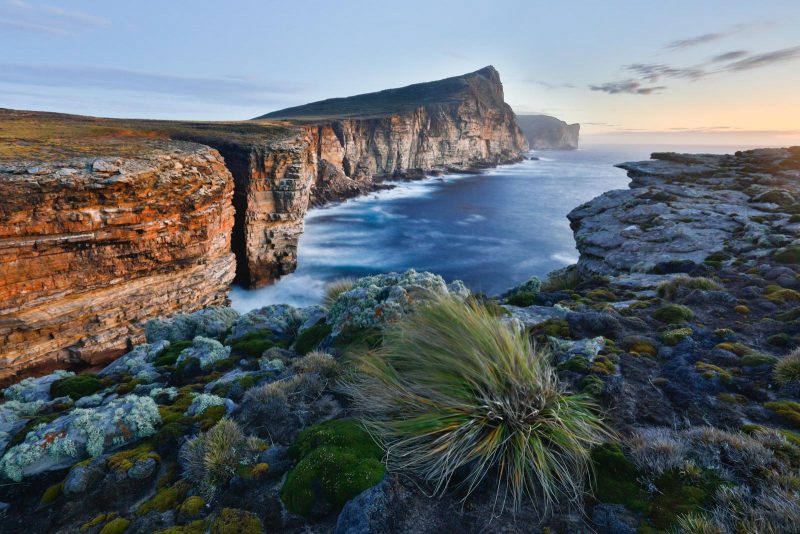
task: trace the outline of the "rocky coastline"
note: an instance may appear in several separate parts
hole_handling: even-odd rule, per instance
[[[800,147],[739,152],[733,155],[654,154],[650,161],[621,164],[631,178],[630,190],[609,191],[568,214],[581,258],[577,264],[524,284],[494,299],[472,294],[461,284],[418,272],[371,276],[332,288],[324,305],[300,309],[277,304],[242,315],[222,305],[148,322],[145,342],[93,375],[74,375],[62,371],[7,387],[0,412],[0,513],[8,532],[224,532],[225,527],[242,532],[439,532],[455,529],[479,532],[698,532],[787,532],[796,532],[800,510],[800,322]],[[453,489],[432,500],[430,483],[416,475],[384,468],[387,456],[358,423],[364,416],[343,384],[351,380],[348,358],[383,345],[394,327],[439,298],[482,309],[502,329],[522,334],[542,350],[564,390],[594,400],[610,432],[589,451],[595,479],[579,503],[565,500],[547,514],[534,499],[513,510],[496,507],[494,472],[468,496]],[[196,457],[223,437],[238,451],[221,475],[198,467]]]
[[[225,303],[231,281],[253,288],[268,284],[296,269],[298,244],[308,207],[373,191],[387,179],[412,179],[443,172],[475,172],[486,167],[520,160],[527,145],[504,98],[499,73],[490,66],[471,74],[389,91],[390,99],[382,95],[379,110],[361,106],[363,95],[337,101],[324,118],[287,117],[232,123],[189,123],[108,119],[0,109],[6,128],[0,141],[0,294],[0,384],[49,369],[99,365],[110,361],[141,341],[145,321],[169,313],[194,311],[209,305]]]

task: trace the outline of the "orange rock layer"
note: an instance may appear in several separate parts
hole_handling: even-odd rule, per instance
[[[140,156],[114,160],[79,158],[33,167],[10,165],[0,167],[0,380],[6,380],[25,368],[64,366],[80,362],[95,364],[110,360],[143,340],[142,327],[146,319],[179,311],[190,311],[226,301],[228,288],[235,274],[235,260],[229,243],[234,221],[232,201],[234,182],[218,151],[199,145],[176,141],[162,143]]]

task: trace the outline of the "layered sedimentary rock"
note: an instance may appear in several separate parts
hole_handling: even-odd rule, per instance
[[[543,115],[517,115],[517,121],[531,148],[537,150],[570,150],[578,148],[579,142],[580,123],[569,124],[554,117]]]
[[[142,342],[142,321],[155,316],[194,309],[225,301],[236,266],[229,242],[233,225],[233,180],[218,152],[207,147],[176,141],[160,141],[140,147],[140,156],[112,158],[72,158],[34,165],[10,164],[0,165],[0,381],[30,367],[64,366],[69,362],[99,363],[124,353],[132,343]]]
[[[774,256],[791,258],[795,240],[800,239],[800,222],[796,219],[800,210],[800,147],[784,149],[763,149],[741,152],[731,155],[700,155],[657,153],[648,161],[621,164],[631,178],[630,189],[609,191],[575,209],[568,215],[580,254],[579,269],[588,274],[615,275],[626,273],[663,273],[686,271],[711,259],[736,257],[741,261]]]

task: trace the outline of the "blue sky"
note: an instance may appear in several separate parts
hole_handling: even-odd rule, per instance
[[[174,1],[0,0],[0,106],[110,116],[231,120],[249,118],[276,109],[320,99],[372,91],[469,72],[492,63],[501,73],[508,102],[519,112],[544,112],[584,125],[584,132],[608,137],[663,132],[689,137],[708,133],[724,136],[771,135],[786,139],[800,138],[800,1],[673,1],[656,3],[637,1],[415,1],[390,2],[362,1]]]

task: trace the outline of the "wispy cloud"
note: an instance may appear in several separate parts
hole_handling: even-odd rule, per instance
[[[178,97],[185,96],[208,102],[217,102],[223,100],[236,100],[242,103],[259,103],[264,101],[266,95],[285,94],[294,94],[307,88],[300,85],[281,81],[266,83],[243,77],[213,78],[187,77],[103,67],[37,66],[0,63],[0,83],[22,86],[75,88],[82,89],[104,89],[145,93],[155,93]]]
[[[762,21],[760,22],[742,23],[734,25],[724,30],[702,34],[686,38],[675,40],[665,45],[665,49],[681,49],[694,47],[711,43],[756,29],[763,29],[771,27],[775,24],[770,21]]]
[[[25,0],[6,0],[0,4],[0,26],[17,31],[39,33],[63,37],[74,36],[80,31],[85,29],[107,26],[110,22],[102,17],[81,11],[65,9],[54,5],[29,2]]]
[[[575,88],[575,85],[570,83],[552,83],[540,80],[529,79],[520,80],[525,83],[529,83],[539,85],[544,88],[550,90],[569,88]]]
[[[605,92],[609,94],[631,94],[648,95],[653,94],[665,89],[665,86],[644,86],[640,81],[633,79],[611,82],[589,86],[592,91],[596,91]]]
[[[592,91],[600,91],[612,94],[632,94],[647,95],[656,94],[666,89],[665,85],[652,86],[647,84],[653,84],[665,79],[681,79],[695,81],[724,73],[731,73],[742,72],[800,59],[800,46],[795,46],[763,53],[753,53],[742,50],[735,50],[716,55],[706,61],[696,65],[687,67],[678,67],[663,63],[636,63],[622,66],[623,70],[633,73],[636,77],[623,80],[591,85],[589,86]]]
[[[755,54],[738,60],[723,67],[722,71],[744,71],[767,66],[774,64],[795,60],[800,58],[800,46],[796,46],[760,54]]]
[[[747,56],[749,53],[748,51],[740,50],[732,51],[716,55],[710,58],[709,62],[713,63],[717,63],[731,61]]]

